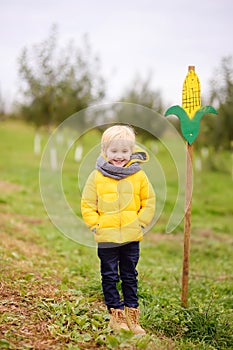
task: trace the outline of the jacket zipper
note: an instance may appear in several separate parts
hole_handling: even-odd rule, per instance
[[[120,181],[122,180],[119,180],[118,185],[118,200],[119,206],[118,204],[119,208],[119,218],[120,224],[119,222],[120,228],[120,239],[122,243],[122,227],[121,223],[122,225],[121,218],[121,212],[120,208],[121,208],[120,191]]]

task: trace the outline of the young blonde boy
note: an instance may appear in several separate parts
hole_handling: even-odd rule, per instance
[[[144,330],[139,323],[139,315],[137,291],[137,272],[136,268],[139,258],[139,243],[153,218],[155,210],[155,195],[152,187],[145,173],[141,168],[140,163],[147,162],[149,158],[144,150],[135,151],[135,133],[131,127],[124,125],[114,125],[103,132],[101,143],[101,154],[96,161],[96,169],[90,174],[83,191],[81,206],[84,221],[93,233],[98,244],[98,254],[101,264],[102,286],[105,302],[110,313],[110,319],[109,326],[115,330],[125,329],[137,334],[145,334]],[[123,296],[123,301],[120,300],[120,296],[116,285],[120,279]]]

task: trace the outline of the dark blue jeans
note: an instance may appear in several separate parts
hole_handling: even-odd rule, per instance
[[[112,308],[123,309],[124,306],[136,308],[138,307],[137,287],[137,277],[138,273],[136,268],[139,258],[139,242],[132,242],[122,245],[107,243],[99,244],[98,249],[98,257],[100,258],[101,264],[102,287],[104,296],[105,303],[109,309]],[[121,279],[121,285],[124,301],[120,301],[120,296],[117,288],[117,284]]]

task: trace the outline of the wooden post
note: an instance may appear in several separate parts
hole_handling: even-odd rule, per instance
[[[186,145],[186,173],[185,196],[185,206],[184,229],[184,235],[183,256],[183,260],[182,283],[182,289],[181,302],[182,306],[187,307],[188,305],[188,286],[189,272],[190,250],[190,244],[191,222],[191,218],[192,196],[192,170],[193,148],[193,143],[191,146],[188,142]]]

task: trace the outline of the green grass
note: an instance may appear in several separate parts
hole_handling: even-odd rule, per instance
[[[141,244],[141,258],[138,266],[139,274],[139,297],[141,313],[141,323],[148,333],[144,338],[137,338],[127,332],[112,334],[107,327],[109,317],[103,302],[98,260],[95,249],[78,244],[62,235],[51,223],[41,202],[38,175],[40,157],[33,155],[33,144],[34,130],[22,123],[8,121],[0,123],[0,239],[0,264],[1,268],[0,285],[1,296],[0,303],[0,349],[29,349],[167,349],[232,349],[233,339],[233,322],[232,307],[233,303],[232,248],[232,206],[230,192],[232,187],[231,168],[231,155],[227,153],[212,154],[211,163],[214,167],[206,163],[203,172],[194,174],[189,291],[189,306],[186,310],[180,306],[183,236],[181,223],[172,234],[164,234],[167,220],[175,200],[177,190],[174,177],[174,168],[165,150],[161,147],[157,156],[163,167],[167,177],[168,194],[164,210],[158,222]],[[79,212],[79,197],[74,189],[77,181],[78,164],[73,161],[73,149],[71,149],[65,160],[63,175],[64,189],[68,200],[75,212]],[[84,151],[85,155],[101,136],[95,132],[83,137]],[[43,145],[48,137],[43,134]]]

